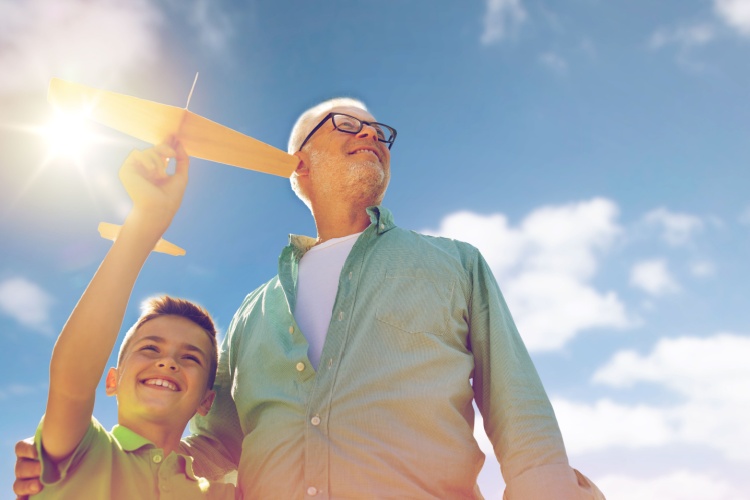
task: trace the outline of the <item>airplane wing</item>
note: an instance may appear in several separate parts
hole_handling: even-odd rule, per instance
[[[297,157],[185,109],[86,86],[54,78],[50,82],[48,101],[63,111],[85,111],[88,117],[99,123],[152,144],[158,144],[171,135],[176,135],[190,156],[289,178],[298,164]]]
[[[174,256],[182,256],[186,254],[184,249],[161,238],[154,247],[153,251],[164,253]],[[113,224],[109,223],[101,222],[98,227],[98,230],[101,237],[108,240],[115,241],[121,229],[120,225]]]

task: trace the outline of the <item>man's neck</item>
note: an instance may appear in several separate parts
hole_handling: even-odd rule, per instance
[[[359,205],[314,207],[313,214],[315,221],[317,233],[317,243],[321,243],[334,238],[342,237],[361,232],[369,226],[370,222],[370,218],[365,209],[371,205]]]

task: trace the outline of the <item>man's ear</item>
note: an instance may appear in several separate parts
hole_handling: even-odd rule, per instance
[[[108,396],[112,396],[116,394],[117,386],[117,369],[113,367],[110,367],[107,374],[105,381],[105,391]]]
[[[207,390],[206,394],[200,404],[197,410],[197,413],[202,416],[206,416],[210,409],[212,405],[215,398],[215,391],[211,390]]]
[[[293,154],[298,158],[299,162],[294,172],[299,176],[305,176],[309,175],[309,155],[305,152],[299,151]]]

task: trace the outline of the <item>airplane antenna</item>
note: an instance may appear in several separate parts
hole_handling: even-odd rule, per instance
[[[196,72],[195,78],[188,97],[186,107],[185,105],[185,109],[188,109],[189,104],[199,75],[199,72]]]

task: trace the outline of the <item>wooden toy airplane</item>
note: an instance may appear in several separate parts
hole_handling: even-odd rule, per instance
[[[187,110],[195,85],[194,81],[185,109],[53,78],[50,83],[47,101],[62,111],[85,111],[85,116],[99,123],[155,145],[173,135],[179,139],[189,156],[284,177],[290,177],[298,163],[297,157]],[[185,250],[161,239],[154,250],[174,255],[185,255]],[[102,237],[114,240],[119,232],[119,226],[103,223],[98,227]]]

